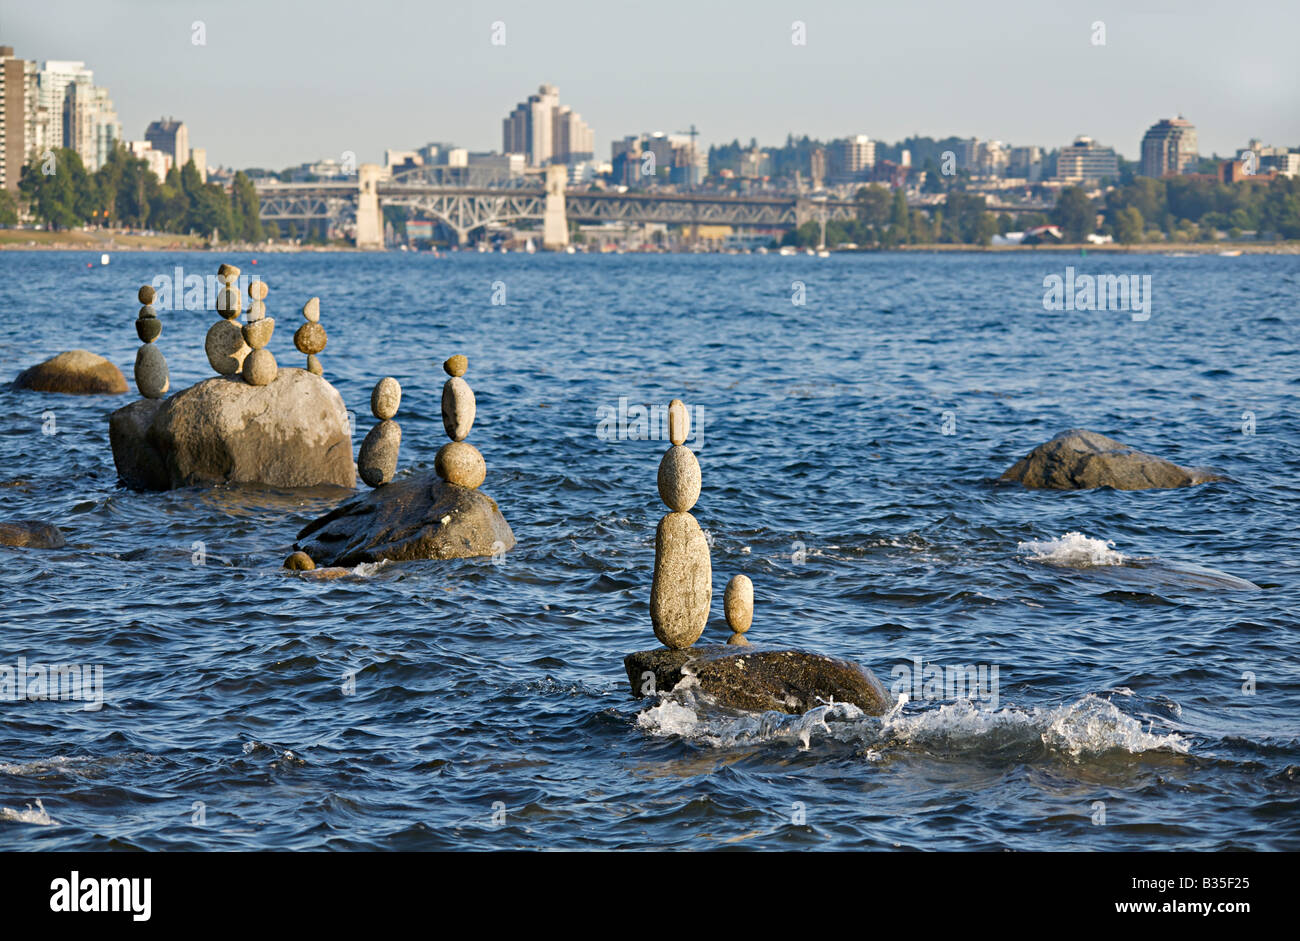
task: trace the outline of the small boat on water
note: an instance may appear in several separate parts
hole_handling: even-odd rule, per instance
[[[1237,257],[1242,255],[1242,250],[1225,250],[1218,253],[1220,257]]]

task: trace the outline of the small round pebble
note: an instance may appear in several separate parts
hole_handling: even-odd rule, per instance
[[[245,343],[253,350],[263,349],[269,342],[273,333],[275,322],[273,318],[263,318],[242,326],[242,336]]]
[[[251,351],[244,362],[242,373],[245,382],[254,386],[263,386],[268,385],[276,379],[278,374],[278,367],[273,354],[268,350],[264,348]]]
[[[205,341],[205,351],[210,364],[217,373],[226,376],[233,376],[239,373],[250,350],[244,341],[241,329],[237,323],[227,320],[218,320],[208,330]]]
[[[227,264],[222,264],[218,270],[218,277],[228,283],[235,280],[240,273],[240,269],[235,266]]]
[[[728,645],[745,646],[749,646],[750,643],[743,633],[734,633],[727,641]]]
[[[144,285],[139,288],[138,295],[138,299],[141,304],[148,305],[152,304],[156,296],[155,289],[150,285]]]
[[[284,567],[287,569],[297,571],[310,571],[316,568],[314,561],[304,551],[295,551],[285,560]]]
[[[138,318],[156,318],[157,314],[155,308],[150,305],[143,305],[138,312]]]
[[[225,318],[229,320],[237,319],[242,312],[241,303],[242,299],[240,291],[236,288],[228,286],[220,291],[217,296],[217,311]]]
[[[263,319],[266,315],[266,306],[264,302],[260,300],[254,300],[250,305],[246,315],[249,322],[253,322]]]
[[[141,318],[136,321],[137,334],[140,340],[145,343],[151,343],[155,341],[162,332],[162,325],[160,320],[155,317],[153,318]]]
[[[253,300],[260,301],[264,300],[268,293],[268,286],[266,282],[258,280],[252,282],[249,286],[249,295]]]
[[[443,365],[445,372],[452,377],[460,377],[464,375],[468,368],[468,361],[467,357],[461,354],[456,354],[447,359]]]
[[[401,387],[397,380],[391,377],[385,377],[376,384],[372,392],[371,401],[372,414],[378,419],[385,420],[394,418],[400,406],[401,396]]]
[[[435,472],[443,481],[473,489],[477,488],[484,482],[486,475],[486,463],[478,449],[464,441],[452,441],[443,446],[435,455]]]
[[[313,323],[318,322],[320,317],[320,301],[318,297],[313,297],[304,304],[302,310],[302,314],[306,321]]]
[[[301,352],[310,355],[320,353],[326,347],[327,337],[325,329],[317,322],[309,321],[297,329],[294,338],[295,347]]]
[[[319,359],[316,355],[310,354],[307,358],[307,370],[311,373],[317,376],[323,376],[323,368]]]

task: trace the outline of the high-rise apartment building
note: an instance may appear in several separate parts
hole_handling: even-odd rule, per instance
[[[503,121],[503,153],[524,154],[529,166],[540,167],[552,163],[566,163],[576,160],[590,159],[594,153],[594,138],[590,128],[572,108],[559,105],[558,89],[552,85],[540,85],[538,92],[519,104]]]
[[[167,117],[150,123],[146,129],[145,138],[154,149],[171,155],[173,167],[183,168],[191,158],[188,130],[183,122]]]
[[[1058,155],[1056,179],[1064,183],[1093,183],[1108,179],[1118,179],[1119,173],[1118,157],[1113,148],[1099,146],[1091,137],[1079,136],[1073,144],[1062,149]]]
[[[106,89],[80,79],[67,85],[64,99],[63,130],[64,146],[77,152],[87,170],[93,172],[101,167],[108,159],[117,143],[122,137],[122,129]]]
[[[1141,146],[1141,175],[1159,177],[1195,172],[1199,162],[1196,130],[1194,126],[1181,116],[1174,119],[1163,119],[1149,128],[1143,138]]]
[[[17,192],[22,167],[26,161],[28,124],[27,119],[27,62],[15,57],[13,47],[0,46],[0,187],[12,193]]]
[[[877,145],[864,134],[834,141],[831,145],[829,171],[832,178],[841,182],[860,178],[863,173],[869,170],[875,165],[876,159],[875,150]]]

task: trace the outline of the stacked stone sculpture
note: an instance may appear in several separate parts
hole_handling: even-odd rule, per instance
[[[169,389],[169,370],[164,356],[154,342],[161,334],[162,326],[152,305],[155,295],[154,287],[145,284],[138,290],[138,298],[142,305],[136,323],[137,334],[143,344],[137,354],[134,367],[134,379],[141,395],[149,399],[161,399]]]
[[[444,369],[450,377],[444,385],[441,406],[444,428],[451,442],[442,446],[435,456],[435,471],[438,477],[448,483],[476,489],[484,482],[486,475],[486,462],[478,449],[464,440],[469,434],[475,417],[476,403],[472,389],[463,377],[469,365],[466,356],[456,354],[444,362]]]
[[[689,415],[683,401],[674,399],[669,406],[669,436],[672,445],[661,460],[658,472],[658,492],[670,511],[661,520],[656,531],[654,572],[651,592],[650,611],[655,636],[668,648],[678,650],[690,647],[702,634],[708,619],[712,595],[712,573],[709,547],[706,537],[690,511],[698,500],[702,484],[701,471],[695,455],[684,443],[689,434]]]
[[[323,351],[327,343],[327,333],[319,321],[319,297],[313,297],[303,306],[302,313],[306,322],[295,333],[294,342],[297,349],[307,355],[307,370],[318,376],[323,375],[323,369],[317,354]],[[400,388],[398,394],[400,400]]]
[[[245,341],[238,321],[241,313],[241,299],[239,289],[234,285],[241,269],[228,264],[222,264],[218,271],[218,277],[224,286],[218,293],[217,308],[221,318],[208,331],[205,341],[205,351],[212,367],[219,375],[232,376],[239,374],[251,350]]]
[[[254,386],[267,386],[277,378],[278,368],[274,355],[266,347],[274,332],[275,320],[265,316],[265,298],[268,292],[267,284],[263,281],[255,281],[250,285],[249,292],[252,299],[248,313],[248,323],[242,327],[242,340],[251,350],[244,361],[242,372],[245,382]]]
[[[357,462],[360,475],[365,482],[372,487],[378,487],[391,481],[396,471],[401,439],[401,427],[394,419],[400,405],[401,393],[400,384],[393,377],[385,377],[378,382],[372,391],[371,402],[372,413],[379,421],[366,436],[361,446]]]
[[[745,646],[750,645],[745,635],[751,625],[753,616],[753,583],[746,575],[735,575],[727,584],[724,596],[724,607],[727,624],[733,632],[728,642],[732,645]]]

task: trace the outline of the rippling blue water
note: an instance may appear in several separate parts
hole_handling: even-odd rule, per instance
[[[441,360],[465,352],[479,409],[472,439],[489,462],[484,490],[499,501],[520,542],[499,566],[487,559],[385,565],[330,582],[291,577],[279,569],[298,529],[344,496],[238,487],[141,495],[116,485],[105,416],[134,397],[70,397],[0,389],[0,519],[40,517],[65,529],[69,546],[55,552],[0,548],[1,660],[102,664],[105,704],[96,712],[68,702],[0,702],[0,849],[128,848],[893,847],[936,849],[1300,848],[1300,542],[1295,535],[1300,442],[1300,258],[1013,255],[886,255],[849,257],[268,255],[116,254],[107,268],[87,253],[0,253],[0,378],[64,349],[88,347],[132,371],[136,287],[179,266],[206,276],[227,259],[268,279],[279,363],[303,365],[291,341],[303,300],[318,293],[330,342],[321,360],[366,434],[370,386],[386,374],[402,382],[402,471],[428,468],[440,443]],[[998,666],[998,702],[913,698],[882,721],[838,707],[786,719],[731,714],[680,692],[659,703],[629,697],[621,657],[654,644],[648,613],[661,441],[602,441],[596,411],[626,396],[631,404],[663,404],[676,395],[703,409],[701,523],[713,537],[715,600],[706,639],[724,640],[720,590],[739,571],[755,581],[754,644],[806,647],[866,663],[886,682],[911,662]],[[1175,491],[1041,493],[991,482],[1028,449],[1069,427],[1087,427],[1185,464],[1218,466],[1233,480]],[[1070,265],[1091,273],[1152,274],[1155,304],[1146,323],[1121,312],[1045,312],[1041,279]],[[202,343],[212,312],[163,312],[173,390],[208,376]],[[806,284],[806,305],[791,304],[794,280]],[[505,285],[507,305],[491,304],[494,281]]]

